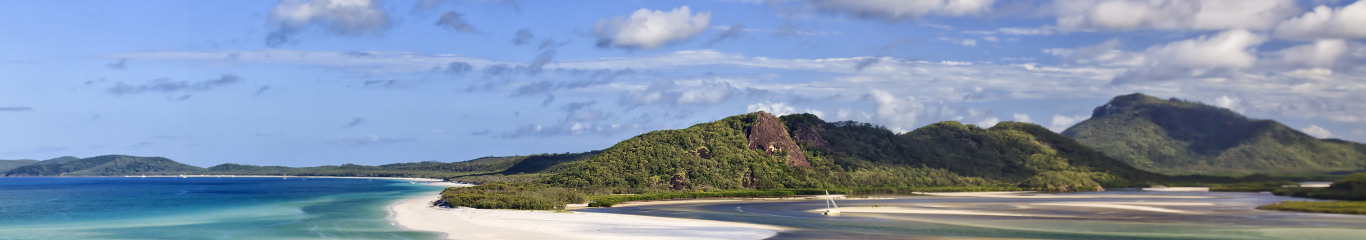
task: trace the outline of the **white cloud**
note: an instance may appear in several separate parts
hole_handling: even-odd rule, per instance
[[[1055,132],[1059,132],[1060,133],[1074,125],[1089,118],[1089,116],[1075,116],[1071,117],[1060,115],[1055,115],[1052,119],[1049,129]]]
[[[1347,42],[1342,39],[1322,39],[1310,44],[1301,45],[1281,50],[1272,54],[1281,57],[1277,60],[1280,65],[1291,67],[1326,68],[1331,68],[1335,66],[1339,59],[1345,56],[1349,49]]]
[[[313,0],[309,1],[293,0],[283,0],[268,14],[268,20],[277,27],[268,37],[266,42],[270,45],[277,45],[291,41],[292,35],[312,25],[317,25],[337,34],[352,36],[374,34],[389,28],[392,24],[388,15],[376,0]]]
[[[805,109],[799,112],[795,107],[783,102],[775,103],[766,101],[765,103],[760,103],[752,104],[747,106],[747,112],[765,111],[776,116],[780,116],[798,113],[810,113],[815,115],[820,118],[824,118],[825,116],[824,112],[812,109]],[[849,114],[844,112],[842,116],[846,116]]]
[[[1275,30],[1277,36],[1284,39],[1309,40],[1323,38],[1366,38],[1366,1],[1358,1],[1350,5],[1337,9],[1333,9],[1326,6],[1318,6],[1312,12],[1308,12],[1299,17],[1294,18],[1281,23]]]
[[[976,46],[977,42],[976,40],[972,39],[965,39],[967,40],[963,40],[960,44],[961,44],[964,46]]]
[[[1210,30],[1243,29],[1266,30],[1275,27],[1277,23],[1298,14],[1300,10],[1293,0],[1196,0],[1056,0],[1051,6],[1058,18],[1056,22],[1057,29],[1064,32],[1077,31],[1123,31],[1145,29],[1172,30]]]
[[[1014,121],[1016,122],[1033,123],[1033,122],[1029,115],[1025,114],[1013,114]]]
[[[1235,29],[1222,32],[1214,36],[1202,36],[1198,38],[1178,41],[1161,46],[1150,47],[1145,53],[1150,60],[1158,61],[1159,64],[1186,67],[1220,67],[1243,68],[1252,67],[1257,60],[1255,47],[1265,41],[1265,38],[1249,31],[1240,29]]]
[[[1222,95],[1214,100],[1214,105],[1219,107],[1229,109],[1233,111],[1238,113],[1242,113],[1240,106],[1240,99],[1234,97],[1230,97],[1226,95]]]
[[[656,80],[643,90],[628,92],[622,95],[619,102],[626,106],[659,105],[713,105],[721,103],[737,95],[739,90],[735,88],[727,82],[706,80],[687,85],[681,85],[669,80]]]
[[[598,20],[595,24],[593,30],[602,45],[632,48],[654,49],[668,42],[690,39],[697,36],[710,26],[711,12],[700,12],[693,14],[689,7],[684,6],[667,12],[658,10],[639,9],[627,17],[620,17]]]
[[[989,11],[996,0],[920,0],[916,1],[896,0],[864,0],[852,1],[830,0],[808,0],[806,1],[820,11],[845,13],[856,17],[892,21],[902,21],[916,19],[926,15],[954,16],[977,15]]]
[[[1134,52],[1124,51],[1117,49],[1123,44],[1117,39],[1112,39],[1100,44],[1071,49],[1065,48],[1058,48],[1044,49],[1042,52],[1055,56],[1074,61],[1081,64],[1095,64],[1105,66],[1139,66],[1145,64],[1146,58],[1143,54]]]
[[[1311,125],[1307,127],[1300,129],[1300,131],[1312,136],[1323,139],[1324,138],[1330,138],[1333,136],[1330,131],[1327,130],[1315,125]]]
[[[892,94],[882,90],[872,89],[870,95],[876,103],[876,118],[898,132],[905,129],[912,129],[916,126],[917,117],[924,112],[925,106],[913,97],[898,97]]]
[[[984,128],[989,128],[994,126],[1000,122],[998,118],[994,117],[990,117],[990,118],[985,119],[976,123],[977,126]]]

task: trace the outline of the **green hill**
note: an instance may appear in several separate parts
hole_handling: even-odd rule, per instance
[[[0,173],[6,172],[14,168],[39,163],[42,161],[34,160],[29,160],[25,159],[23,160],[0,160]]]
[[[1230,110],[1200,103],[1173,99],[1167,100],[1136,93],[1114,97],[1108,104],[1096,108],[1091,118],[1065,130],[1063,134],[1104,153],[1108,156],[1125,162],[1139,169],[1166,174],[1228,174],[1237,175],[1258,173],[1273,174],[1308,174],[1354,172],[1366,170],[1366,145],[1338,140],[1320,140],[1271,120],[1250,119]]]
[[[156,174],[161,175],[165,174],[169,175],[194,173],[203,169],[183,164],[162,157],[140,157],[120,155],[106,155],[96,157],[77,159],[73,157],[66,157],[49,160],[34,164],[17,167],[6,172],[5,176],[102,176]]]
[[[1058,191],[1093,190],[1101,186],[1126,186],[1161,180],[1163,176],[1142,171],[1110,158],[1075,141],[1034,124],[1006,122],[989,129],[950,121],[933,124],[908,133],[896,134],[882,127],[864,123],[846,122],[827,123],[810,114],[789,115],[779,119],[762,111],[691,126],[685,129],[653,131],[618,143],[594,157],[546,178],[548,184],[583,189],[610,189],[616,192],[644,192],[670,189],[674,190],[820,188],[901,188],[951,186],[1017,186],[1021,188]]]

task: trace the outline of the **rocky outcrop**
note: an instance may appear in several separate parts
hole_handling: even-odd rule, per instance
[[[770,114],[761,111],[756,113],[755,121],[746,132],[750,149],[758,150],[762,150],[771,155],[777,153],[786,152],[787,156],[787,164],[795,166],[810,166],[801,149],[792,139],[788,133],[787,129],[779,119]]]
[[[670,186],[669,188],[673,190],[681,190],[685,188],[684,182],[685,184],[686,178],[681,174],[675,174],[670,181]]]

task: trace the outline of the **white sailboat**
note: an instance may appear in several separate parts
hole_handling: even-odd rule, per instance
[[[838,215],[841,213],[840,212],[837,205],[833,200],[833,196],[831,196],[826,189],[825,194],[826,192],[825,197],[827,200],[827,208],[825,212],[822,214],[827,215]]]

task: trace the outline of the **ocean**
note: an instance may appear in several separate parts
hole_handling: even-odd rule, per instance
[[[400,200],[439,191],[441,187],[410,183],[405,181],[379,179],[227,177],[220,178],[204,177],[180,178],[158,177],[146,178],[102,177],[49,177],[45,178],[0,178],[0,239],[437,239],[438,234],[407,231],[391,224],[386,206]]]

